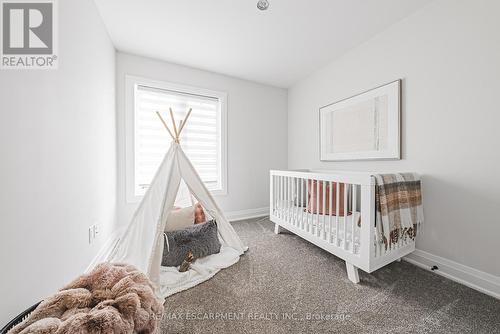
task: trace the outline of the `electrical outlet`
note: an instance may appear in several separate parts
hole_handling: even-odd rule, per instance
[[[93,244],[92,243],[94,239],[94,225],[93,225],[88,228],[88,240],[89,244]]]
[[[96,224],[89,226],[88,231],[88,238],[89,244],[91,244],[93,243],[95,238],[98,236],[99,232],[99,226],[97,222]]]

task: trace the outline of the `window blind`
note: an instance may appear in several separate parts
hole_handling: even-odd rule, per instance
[[[143,196],[171,143],[171,138],[154,112],[159,111],[166,120],[170,120],[169,107],[173,110],[177,121],[184,119],[188,110],[192,107],[192,113],[181,135],[180,142],[183,149],[209,190],[218,190],[222,189],[221,178],[221,121],[220,102],[218,98],[150,87],[137,84],[135,91],[135,196]]]

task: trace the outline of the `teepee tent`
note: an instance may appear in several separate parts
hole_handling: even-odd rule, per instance
[[[95,259],[89,269],[98,263],[106,261],[132,264],[147,274],[157,288],[157,294],[161,297],[166,297],[177,292],[190,288],[210,278],[220,270],[238,262],[239,258],[247,249],[243,244],[233,228],[225,217],[182,149],[179,142],[180,135],[191,112],[189,111],[184,121],[180,123],[179,128],[176,128],[172,110],[170,110],[173,127],[173,134],[159,113],[157,113],[165,127],[173,139],[172,143],[131,221],[121,236],[117,238]],[[222,245],[220,252],[197,260],[192,264],[189,271],[181,273],[174,267],[162,267],[161,263],[164,246],[164,232],[167,218],[174,205],[182,180],[191,194],[217,222],[219,239]]]

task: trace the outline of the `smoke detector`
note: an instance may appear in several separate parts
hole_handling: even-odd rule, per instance
[[[269,6],[269,4],[268,0],[259,0],[257,3],[257,8],[262,11],[267,10]]]

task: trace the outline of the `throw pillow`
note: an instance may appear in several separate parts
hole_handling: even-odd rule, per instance
[[[218,238],[217,227],[215,220],[210,221],[202,224],[193,225],[182,230],[164,233],[164,237],[166,238],[164,248],[162,260],[162,266],[179,266],[186,257],[189,252],[192,252],[194,259],[200,258],[220,252],[221,244]]]
[[[188,207],[184,208],[175,208],[168,214],[167,221],[165,225],[165,232],[169,232],[183,229],[194,224],[194,207]]]

